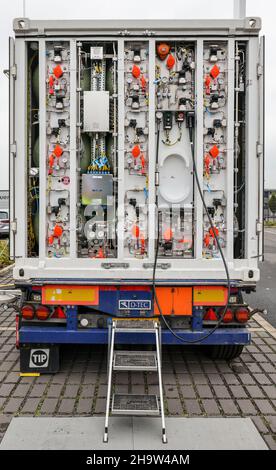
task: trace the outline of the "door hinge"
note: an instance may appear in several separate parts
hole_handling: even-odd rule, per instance
[[[10,69],[10,76],[14,78],[15,80],[17,77],[17,67],[15,64],[11,66]]]
[[[11,220],[11,225],[10,227],[12,232],[15,233],[17,232],[17,221],[16,219],[12,221]]]
[[[258,219],[256,222],[256,234],[258,234],[262,232],[263,230],[263,226],[262,221],[261,223]]]
[[[16,142],[14,142],[10,144],[10,153],[12,153],[14,157],[16,157],[17,151],[17,147]]]
[[[261,64],[257,64],[257,77],[258,79],[263,76],[263,66]]]
[[[261,157],[263,153],[263,144],[261,144],[261,143],[257,141],[256,146],[256,152],[257,158]]]

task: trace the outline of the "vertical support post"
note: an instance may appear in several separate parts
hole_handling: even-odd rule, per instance
[[[66,312],[67,320],[67,330],[77,330],[78,324],[78,316],[77,318],[78,312],[78,306],[67,306]]]
[[[233,7],[233,15],[234,19],[241,19],[246,17],[246,0],[234,0]]]
[[[202,189],[203,185],[203,114],[203,40],[198,38],[196,48],[196,82],[195,86],[196,88],[196,122],[195,157],[199,181]],[[195,180],[194,181],[194,199],[195,215],[194,213],[196,228],[195,251],[195,256],[198,260],[202,258],[203,234],[203,206]]]
[[[148,227],[148,238],[149,242],[148,249],[148,258],[153,261],[155,254],[155,236],[156,232],[155,221],[157,220],[156,213],[157,209],[155,206],[155,153],[156,145],[155,122],[155,86],[154,82],[155,78],[155,39],[150,39],[149,42],[149,110],[148,114],[149,118],[148,151]]]
[[[226,175],[226,199],[227,203],[226,216],[226,227],[227,225],[226,244],[227,260],[231,262],[233,260],[234,232],[233,218],[234,214],[233,206],[234,202],[233,194],[234,186],[234,130],[234,110],[235,84],[234,80],[235,70],[235,40],[231,37],[228,42],[228,63],[227,84],[228,88],[227,111],[227,145],[226,168],[227,166]]]
[[[125,160],[124,147],[124,86],[125,82],[124,77],[124,40],[119,38],[118,43],[118,160],[118,195],[117,218],[117,225],[118,253],[117,255],[119,259],[123,260],[124,256],[124,164]]]
[[[41,261],[45,261],[46,251],[46,68],[45,64],[46,52],[46,45],[45,40],[39,38],[39,220],[40,223],[39,228],[39,258]]]
[[[77,87],[76,80],[76,56],[77,52],[76,47],[76,40],[70,40],[70,65],[69,69],[70,73],[70,258],[76,258],[76,221],[77,183],[77,172],[76,163],[77,159],[76,152],[76,120],[77,110],[76,91]]]
[[[193,309],[192,320],[192,330],[195,331],[202,331],[203,313],[203,307],[199,306],[195,306]]]
[[[10,37],[9,40],[9,211],[10,225],[9,242],[10,258],[13,259],[15,258],[15,241],[16,233],[12,224],[15,220],[15,160],[16,156],[15,139],[15,81],[16,75],[11,73],[11,69],[15,67],[15,46],[14,39]]]

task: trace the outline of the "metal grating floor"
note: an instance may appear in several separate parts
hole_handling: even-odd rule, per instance
[[[125,413],[129,415],[132,414],[159,414],[159,407],[158,400],[156,395],[120,394],[114,394],[112,402],[112,413],[116,414],[123,414]]]
[[[114,370],[120,370],[124,369],[129,370],[157,370],[157,360],[155,352],[139,351],[114,351]]]

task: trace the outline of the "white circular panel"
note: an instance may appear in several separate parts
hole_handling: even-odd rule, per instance
[[[189,169],[186,161],[184,157],[178,154],[171,154],[166,156],[160,168],[160,194],[164,200],[170,203],[180,203],[186,199],[190,192],[190,185],[191,177]]]

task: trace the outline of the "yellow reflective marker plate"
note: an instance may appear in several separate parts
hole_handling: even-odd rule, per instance
[[[42,289],[42,304],[51,305],[99,305],[99,288],[96,286],[78,286],[52,285],[50,286],[44,286]]]
[[[216,287],[218,286],[198,286],[193,288],[193,304],[200,306],[217,306],[215,305],[221,306],[225,305],[227,301],[227,288],[222,286]]]

